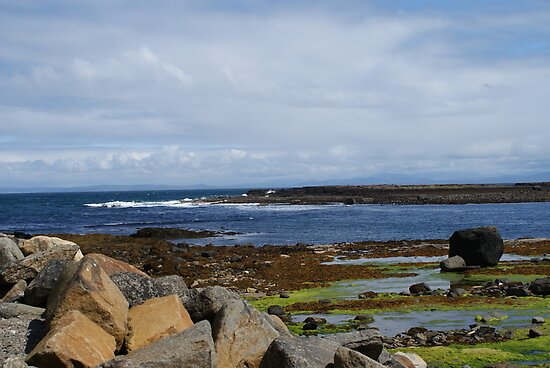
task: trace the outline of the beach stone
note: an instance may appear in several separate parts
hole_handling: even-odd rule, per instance
[[[23,298],[24,296],[25,290],[27,286],[27,282],[24,280],[20,280],[6,293],[0,301],[3,302],[14,302],[19,300]]]
[[[22,252],[15,241],[10,238],[6,236],[2,236],[0,239],[0,268],[2,268],[10,263],[25,258]]]
[[[537,316],[532,318],[532,323],[535,324],[543,324],[545,323],[545,319],[543,317]]]
[[[418,355],[414,353],[408,353],[398,352],[394,354],[393,353],[392,357],[406,368],[427,368],[427,363]]]
[[[381,353],[384,347],[382,339],[383,338],[379,331],[374,329],[364,329],[366,330],[355,331],[328,335],[323,337],[324,340],[330,341],[342,346],[356,351],[374,360],[378,360]]]
[[[64,269],[59,281],[48,299],[45,316],[48,321],[52,325],[67,312],[74,309],[81,312],[115,338],[117,350],[121,348],[126,332],[126,324],[128,313],[128,303],[121,292],[105,272],[94,259],[86,256],[79,263],[68,263]]]
[[[550,277],[546,278],[543,278],[537,279],[530,283],[529,287],[529,291],[536,295],[550,295]]]
[[[258,367],[263,356],[272,341],[281,334],[273,326],[268,316],[263,314],[256,309],[251,307],[241,300],[235,300],[223,307],[217,315],[212,326],[214,342],[218,358],[218,365],[221,367]]]
[[[168,336],[142,348],[123,356],[119,356],[110,361],[106,362],[99,366],[102,368],[151,368],[155,367],[164,368],[213,368],[218,367],[217,362],[217,357],[214,345],[210,323],[206,320],[197,323],[193,326],[181,332]]]
[[[384,368],[384,366],[376,361],[354,350],[349,349],[345,347],[341,347],[337,349],[334,358],[334,368]]]
[[[124,345],[129,353],[164,337],[184,330],[194,325],[188,313],[177,295],[170,295],[163,297],[150,299],[141,304],[130,309],[128,313],[128,330]]]
[[[284,309],[279,305],[272,305],[267,308],[267,313],[271,315],[281,316],[285,315]]]
[[[308,337],[282,336],[275,339],[270,345],[260,363],[260,368],[324,368],[334,363],[334,356],[337,350],[340,346],[336,343],[317,337]]]
[[[128,272],[135,273],[141,275],[145,277],[149,277],[146,273],[140,270],[134,266],[116,259],[107,256],[102,254],[95,253],[86,254],[88,257],[94,259],[105,272],[110,276],[117,273],[124,272]]]
[[[457,255],[457,256],[450,257],[440,262],[440,269],[445,272],[450,272],[463,270],[466,266],[466,264],[465,260],[461,257]]]
[[[73,242],[61,239],[56,237],[42,236],[36,236],[32,238],[23,241],[20,246],[22,252],[26,256],[33,254],[37,252],[49,250],[61,245],[67,245],[78,246]]]
[[[418,284],[414,284],[409,287],[409,292],[414,295],[417,295],[429,293],[431,290],[431,288],[425,283],[416,283]]]
[[[79,247],[73,244],[62,244],[54,248],[32,254],[22,259],[11,263],[2,269],[0,271],[0,284],[15,284],[17,281],[22,280],[30,281],[35,278],[38,273],[43,269],[44,269],[49,262],[54,259],[73,260],[81,257],[81,253]]]
[[[504,243],[496,227],[481,227],[455,231],[449,239],[449,257],[459,256],[463,258],[467,266],[496,266],[502,256],[504,249]]]
[[[115,344],[115,339],[83,314],[76,310],[71,310],[58,320],[55,326],[38,344],[29,354],[27,361],[30,364],[36,365],[42,368],[75,367],[94,367],[108,360],[114,358]]]
[[[238,294],[225,288],[218,286],[211,286],[204,288],[189,289],[182,300],[193,321],[195,322],[203,320],[207,320],[213,322],[218,312],[226,305],[235,300],[241,300]]]
[[[69,261],[61,259],[55,259],[49,261],[46,266],[42,269],[30,283],[24,293],[24,303],[30,305],[38,307],[45,307],[47,302],[48,297],[55,286],[60,277],[67,262]]]
[[[155,278],[150,278],[149,276],[131,272],[121,272],[110,275],[111,279],[121,291],[129,303],[130,307],[142,304],[147,300],[159,297],[176,294],[183,301],[187,296],[188,289],[182,277],[178,275],[174,275]]]
[[[544,334],[541,330],[537,329],[530,329],[528,333],[528,337],[531,338],[536,338],[544,335]]]

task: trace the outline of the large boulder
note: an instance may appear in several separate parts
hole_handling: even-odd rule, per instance
[[[21,252],[26,256],[42,251],[49,250],[61,245],[71,245],[75,246],[77,245],[73,242],[61,239],[56,237],[42,236],[36,236],[32,238],[24,241],[20,244]]]
[[[548,278],[543,278],[537,279],[530,283],[529,287],[529,291],[536,295],[550,295],[550,277],[546,277]]]
[[[370,358],[354,350],[349,349],[345,347],[341,347],[337,349],[334,358],[334,368],[384,368],[385,366]]]
[[[445,272],[454,272],[463,270],[467,267],[466,263],[462,257],[458,256],[454,256],[446,259],[440,262],[440,269]]]
[[[45,314],[47,320],[53,325],[55,321],[71,310],[77,310],[81,312],[115,338],[117,349],[121,348],[126,332],[126,326],[128,311],[128,303],[121,292],[93,258],[85,257],[78,263],[68,263],[64,270],[58,283],[49,297]]]
[[[14,240],[6,236],[0,236],[0,268],[5,266],[14,261],[24,258],[24,256],[20,249]]]
[[[128,313],[128,331],[125,342],[126,350],[131,352],[169,335],[182,331],[193,326],[193,323],[188,313],[177,295],[170,295],[165,297],[149,299],[142,304],[131,308]]]
[[[226,305],[235,300],[241,300],[238,294],[222,287],[215,286],[203,288],[189,289],[183,299],[184,304],[192,319],[195,322],[206,319],[213,323],[217,313]]]
[[[154,367],[165,368],[213,368],[218,367],[216,354],[212,337],[211,327],[208,321],[201,321],[192,327],[173,335],[164,338],[124,356],[119,356],[110,361],[104,363],[99,367],[106,368],[150,368]]]
[[[405,368],[427,368],[427,363],[418,355],[414,353],[408,353],[398,352],[394,354],[393,353],[392,357]]]
[[[149,277],[146,273],[140,270],[134,266],[127,263],[107,256],[102,254],[96,253],[90,253],[86,256],[95,260],[104,271],[110,276],[117,273],[126,272],[134,273],[145,277]]]
[[[85,367],[94,367],[108,360],[114,358],[115,344],[115,339],[100,327],[77,310],[72,310],[65,314],[49,332],[30,353],[27,359],[27,363],[39,366],[40,368]]]
[[[26,304],[38,307],[45,307],[47,302],[48,297],[59,279],[67,262],[69,261],[61,259],[55,259],[50,261],[49,261],[45,268],[43,268],[29,284],[25,291],[24,300],[25,304]]]
[[[111,278],[123,294],[128,301],[131,307],[142,304],[149,299],[175,294],[183,301],[186,297],[188,289],[182,277],[177,275],[166,276],[157,278],[153,278],[132,272],[119,272],[111,275]]]
[[[78,260],[82,258],[82,255],[78,246],[73,244],[63,244],[54,248],[43,251],[37,252],[20,260],[12,262],[0,270],[0,285],[5,284],[15,284],[17,281],[22,280],[30,281],[35,278],[38,273],[52,260],[56,259],[71,260]]]
[[[449,239],[449,257],[458,256],[464,259],[467,266],[495,266],[502,256],[504,249],[504,243],[498,231],[495,227],[480,227],[469,229],[455,231]]]
[[[216,316],[213,325],[213,335],[218,356],[218,363],[220,367],[258,367],[263,356],[269,346],[274,339],[281,334],[273,326],[270,317],[251,307],[241,300],[235,300],[224,306]]]
[[[335,354],[340,345],[317,337],[308,337],[280,336],[272,342],[261,361],[260,368],[325,368],[333,363]]]
[[[377,329],[366,329],[364,330],[354,331],[345,333],[341,333],[324,336],[324,339],[338,344],[344,347],[357,351],[366,356],[377,361],[384,347],[382,339],[383,337]]]

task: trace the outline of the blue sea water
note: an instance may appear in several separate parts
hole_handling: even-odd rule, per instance
[[[93,233],[130,234],[143,227],[171,227],[239,232],[239,234],[213,238],[187,240],[193,244],[238,244],[249,243],[257,245],[269,244],[284,245],[300,243],[319,244],[338,242],[373,240],[440,239],[448,238],[454,230],[470,227],[489,225],[497,226],[503,237],[508,239],[524,237],[550,237],[550,203],[487,204],[475,205],[358,205],[351,206],[337,205],[275,205],[195,204],[189,200],[214,195],[240,195],[247,190],[214,190],[106,192],[12,194],[0,194],[0,231],[22,231],[30,233]]]

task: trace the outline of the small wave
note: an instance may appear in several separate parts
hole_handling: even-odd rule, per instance
[[[100,208],[133,208],[156,207],[190,207],[199,205],[186,198],[182,201],[178,200],[164,201],[115,201],[100,203],[92,203],[84,204],[85,207]]]

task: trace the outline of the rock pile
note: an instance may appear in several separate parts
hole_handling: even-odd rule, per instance
[[[76,244],[55,238],[37,237],[26,240],[0,236],[0,285],[4,299],[0,306],[0,360],[14,367],[36,366],[40,368],[59,367],[98,367],[109,368],[152,367],[261,367],[338,367],[403,367],[413,361],[425,366],[421,359],[411,354],[391,355],[384,348],[383,337],[374,330],[357,331],[325,337],[299,337],[291,335],[279,317],[260,312],[247,304],[236,293],[221,287],[189,289],[180,276],[167,276],[154,279],[133,266],[100,254],[90,254],[83,256]]]

